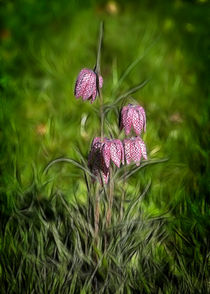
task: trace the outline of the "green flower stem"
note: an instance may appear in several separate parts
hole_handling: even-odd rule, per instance
[[[96,190],[95,206],[94,217],[94,224],[95,234],[94,238],[95,236],[96,246],[98,242],[98,237],[99,225],[100,209],[100,195],[99,186],[97,183]]]
[[[106,226],[108,227],[110,225],[111,221],[112,211],[113,199],[114,187],[114,183],[112,175],[112,170],[110,167],[110,178],[109,187],[108,202],[108,206],[106,218]]]
[[[99,77],[101,70],[100,72],[101,54],[101,50],[103,37],[104,29],[104,25],[103,20],[100,24],[99,37],[98,45],[97,56],[95,70],[95,72],[97,76],[96,80],[97,84],[97,89],[99,94],[100,102],[100,109],[101,133],[101,138],[103,141],[104,135],[104,119],[103,102],[103,96],[101,90],[100,92],[99,81]]]
[[[94,70],[96,74],[96,82],[97,90],[99,95],[100,101],[100,115],[101,135],[101,139],[103,142],[104,134],[104,121],[103,102],[103,96],[101,90],[100,92],[99,81],[100,70],[101,54],[101,49],[103,37],[104,25],[102,21],[100,24],[99,37],[98,46],[96,63],[95,70]],[[96,190],[95,208],[94,215],[95,239],[97,245],[98,242],[99,220],[100,216],[100,195],[98,186],[97,184]]]

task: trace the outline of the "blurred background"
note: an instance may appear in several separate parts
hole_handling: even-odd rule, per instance
[[[110,102],[130,88],[147,79],[151,79],[147,85],[132,96],[144,107],[147,115],[147,131],[144,137],[150,159],[169,158],[168,162],[146,168],[128,182],[132,189],[152,178],[152,186],[149,197],[145,199],[144,205],[149,213],[154,214],[170,212],[183,227],[183,234],[187,234],[194,224],[203,230],[207,225],[207,194],[209,190],[208,173],[209,104],[208,95],[209,74],[207,65],[209,60],[207,49],[209,45],[207,16],[210,4],[205,0],[185,1],[178,0],[172,1],[94,1],[54,0],[50,1],[20,0],[12,1],[0,1],[0,92],[0,129],[1,203],[2,211],[7,213],[18,195],[29,189],[34,181],[38,182],[43,169],[50,160],[63,156],[79,159],[78,148],[86,159],[92,138],[100,133],[99,119],[96,111],[99,107],[99,100],[92,105],[88,101],[76,100],[73,94],[75,81],[80,70],[85,67],[93,68],[95,64],[99,24],[102,19],[105,23],[105,32],[102,53],[101,70],[104,80],[103,93],[105,102]],[[84,198],[82,173],[70,166],[59,164],[50,171],[54,187],[61,190],[69,200],[76,188]],[[109,113],[108,118],[110,124],[117,134],[118,119],[115,113]],[[183,215],[191,221],[182,223]],[[124,72],[127,76],[122,79]]]

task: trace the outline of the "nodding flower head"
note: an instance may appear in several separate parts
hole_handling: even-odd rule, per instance
[[[104,158],[102,153],[103,143],[102,141],[101,143],[101,138],[97,137],[95,137],[91,145],[91,149],[88,158],[88,166],[93,174],[95,176],[98,178],[100,183],[102,182],[102,177],[104,182],[105,183],[107,184],[109,179],[109,168],[106,166]]]
[[[97,87],[97,77],[96,73],[93,70],[85,68],[81,70],[77,78],[75,86],[74,94],[76,98],[82,97],[83,100],[91,100],[91,103],[95,100],[98,94]],[[99,88],[102,88],[103,83],[103,79],[102,76],[98,75],[99,84]]]
[[[130,104],[128,106],[124,106],[121,111],[121,113],[120,128],[123,129],[124,127],[126,135],[127,135],[130,133],[132,125],[136,135],[138,135],[142,132],[143,128],[145,133],[146,131],[146,117],[145,113],[144,108],[138,105],[134,105]]]
[[[136,164],[139,167],[142,155],[145,160],[147,159],[147,153],[145,144],[143,140],[139,137],[134,137],[129,139],[124,139],[124,143],[125,157],[127,164],[131,164],[129,163],[133,160]]]
[[[110,160],[112,160],[115,165],[119,168],[121,163],[124,164],[124,150],[122,142],[118,139],[105,139],[104,142],[102,150],[103,158],[108,169],[110,165]]]
[[[121,163],[124,164],[124,150],[123,145],[121,141],[117,139],[109,139],[105,138],[104,137],[103,142],[100,137],[96,137],[93,141],[91,146],[91,150],[89,154],[88,163],[88,165],[90,169],[95,176],[99,177],[99,181],[101,182],[101,179],[100,174],[107,185],[109,179],[109,175],[110,161],[112,160],[115,165],[119,168]]]

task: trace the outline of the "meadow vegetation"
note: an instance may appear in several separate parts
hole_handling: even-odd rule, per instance
[[[0,33],[0,148],[1,152],[0,169],[0,293],[9,293],[206,293],[210,292],[209,267],[210,228],[209,215],[209,103],[208,52],[207,15],[209,6],[207,1],[73,1],[44,1],[11,0],[0,3],[1,28]],[[92,139],[100,134],[100,124],[99,99],[93,103],[76,100],[73,93],[77,75],[82,68],[93,68],[96,57],[99,22],[104,19],[105,29],[101,60],[101,73],[104,79],[103,94],[106,107],[129,89],[146,80],[147,85],[125,98],[127,102],[135,100],[144,107],[147,115],[147,131],[143,136],[147,149],[148,159],[137,172],[134,165],[125,170],[127,177],[124,181],[123,169],[118,172],[115,187],[111,225],[107,228],[105,214],[107,207],[107,190],[92,184],[86,172],[73,164],[59,163],[53,165],[47,173],[43,172],[49,162],[59,157],[71,158],[86,168]],[[123,138],[118,125],[118,117],[122,103],[107,112],[104,132],[108,136]],[[94,209],[97,192],[101,200],[98,241],[94,237]],[[131,176],[130,170],[135,171]]]

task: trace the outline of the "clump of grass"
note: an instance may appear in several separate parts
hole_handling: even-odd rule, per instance
[[[53,293],[158,293],[203,293],[208,291],[208,244],[199,248],[194,234],[194,240],[190,240],[174,227],[172,234],[168,228],[171,219],[166,215],[154,217],[147,215],[142,208],[142,200],[150,195],[150,181],[143,191],[136,191],[136,195],[126,192],[124,196],[123,210],[120,214],[120,208],[122,204],[122,190],[116,190],[114,196],[111,224],[107,228],[105,213],[108,205],[105,191],[102,187],[99,191],[101,207],[97,242],[95,238],[94,218],[95,204],[95,195],[93,190],[87,193],[87,203],[76,201],[70,204],[60,191],[52,192],[50,197],[46,198],[42,189],[35,187],[21,196],[21,201],[12,214],[4,227],[1,227],[1,260],[0,289],[2,293]],[[188,262],[193,251],[195,255],[192,263]]]
[[[141,197],[129,201],[123,214],[119,214],[119,210],[121,198],[120,191],[116,193],[114,199],[111,225],[107,228],[104,213],[100,213],[99,224],[99,232],[96,244],[94,233],[94,195],[89,192],[86,204],[75,203],[70,205],[60,192],[53,193],[49,199],[43,198],[35,188],[31,192],[23,195],[21,203],[12,215],[6,225],[3,235],[3,242],[1,246],[1,293],[22,293],[23,289],[28,293],[79,293],[83,290],[87,293],[109,293],[113,291],[121,293],[125,289],[150,289],[151,278],[158,279],[160,266],[155,259],[158,254],[156,246],[160,246],[166,235],[163,225],[165,219],[146,217],[140,207]],[[101,188],[100,195],[102,212],[106,210],[107,202],[105,193]]]

